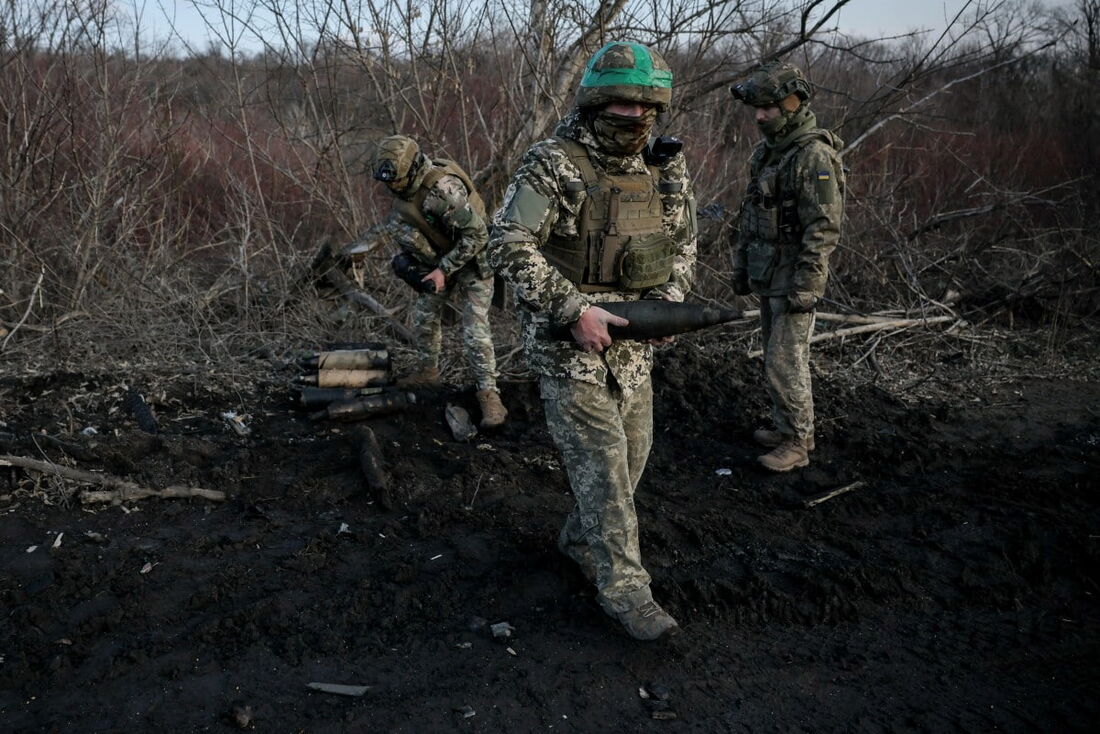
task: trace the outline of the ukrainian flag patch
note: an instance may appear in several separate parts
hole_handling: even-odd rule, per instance
[[[827,181],[831,180],[831,176],[830,172],[826,171],[817,171],[817,180],[822,181]]]

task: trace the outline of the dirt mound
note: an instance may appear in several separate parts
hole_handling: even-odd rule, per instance
[[[1095,694],[1098,675],[1097,547],[1100,380],[983,373],[972,364],[944,362],[932,381],[906,375],[899,385],[842,369],[822,356],[815,376],[820,429],[812,466],[788,475],[765,475],[747,436],[767,415],[757,366],[715,340],[694,339],[660,355],[655,373],[657,436],[638,499],[644,554],[658,598],[686,627],[673,642],[646,646],[629,640],[599,611],[579,574],[555,552],[554,537],[571,502],[561,462],[546,434],[534,385],[507,383],[503,392],[512,420],[502,431],[456,444],[442,419],[448,400],[477,413],[469,391],[427,393],[406,413],[372,422],[394,492],[391,512],[366,490],[359,466],[361,427],[310,423],[287,394],[288,367],[260,362],[232,371],[139,369],[140,388],[157,416],[158,434],[142,433],[126,410],[126,387],[106,371],[57,372],[0,379],[0,453],[47,459],[122,476],[151,489],[181,484],[227,491],[228,501],[156,500],[80,507],[71,486],[14,468],[0,468],[0,598],[7,613],[0,631],[0,725],[7,731],[207,731],[249,727],[271,731],[635,731],[657,725],[676,731],[1089,730],[1100,712]],[[369,686],[358,699],[309,691],[312,680]],[[250,435],[238,436],[220,415],[231,409],[246,416]],[[807,509],[805,501],[857,482],[856,489]],[[504,620],[515,628],[513,636],[495,640],[488,626]]]

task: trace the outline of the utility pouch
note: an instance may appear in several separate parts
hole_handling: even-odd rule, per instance
[[[660,285],[667,282],[671,276],[674,262],[673,242],[664,232],[633,236],[626,244],[619,265],[619,282],[622,288],[629,290],[642,290]]]
[[[777,263],[779,251],[774,242],[767,242],[757,239],[748,240],[745,248],[746,258],[746,270],[750,280],[760,282],[770,282]]]

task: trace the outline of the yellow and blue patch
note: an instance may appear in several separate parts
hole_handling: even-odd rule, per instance
[[[829,171],[818,170],[817,175],[817,180],[822,181],[827,181],[831,180],[831,175]]]

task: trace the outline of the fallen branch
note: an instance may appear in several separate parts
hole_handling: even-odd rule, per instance
[[[918,326],[958,321],[955,316],[939,316],[923,319],[896,319],[881,321],[875,321],[861,325],[816,335],[809,340],[811,344],[889,329],[897,329],[902,330]],[[751,358],[763,356],[763,350],[756,350],[747,354]],[[871,318],[869,317],[856,317],[860,318]]]
[[[826,501],[864,486],[865,481],[859,480],[804,501],[803,504],[804,508],[809,509]]]
[[[109,475],[95,473],[63,466],[45,461],[9,455],[0,455],[0,466],[13,466],[53,475],[79,483],[95,485],[108,488],[107,490],[88,490],[81,493],[80,497],[81,503],[114,502],[132,501],[149,497],[168,498],[183,498],[198,497],[214,501],[225,501],[226,495],[222,491],[176,485],[160,490],[144,488],[130,481]]]
[[[323,273],[325,279],[346,298],[355,303],[366,307],[385,320],[396,333],[407,342],[413,345],[417,343],[415,334],[391,316],[393,312],[371,296],[360,289],[333,263]]]

